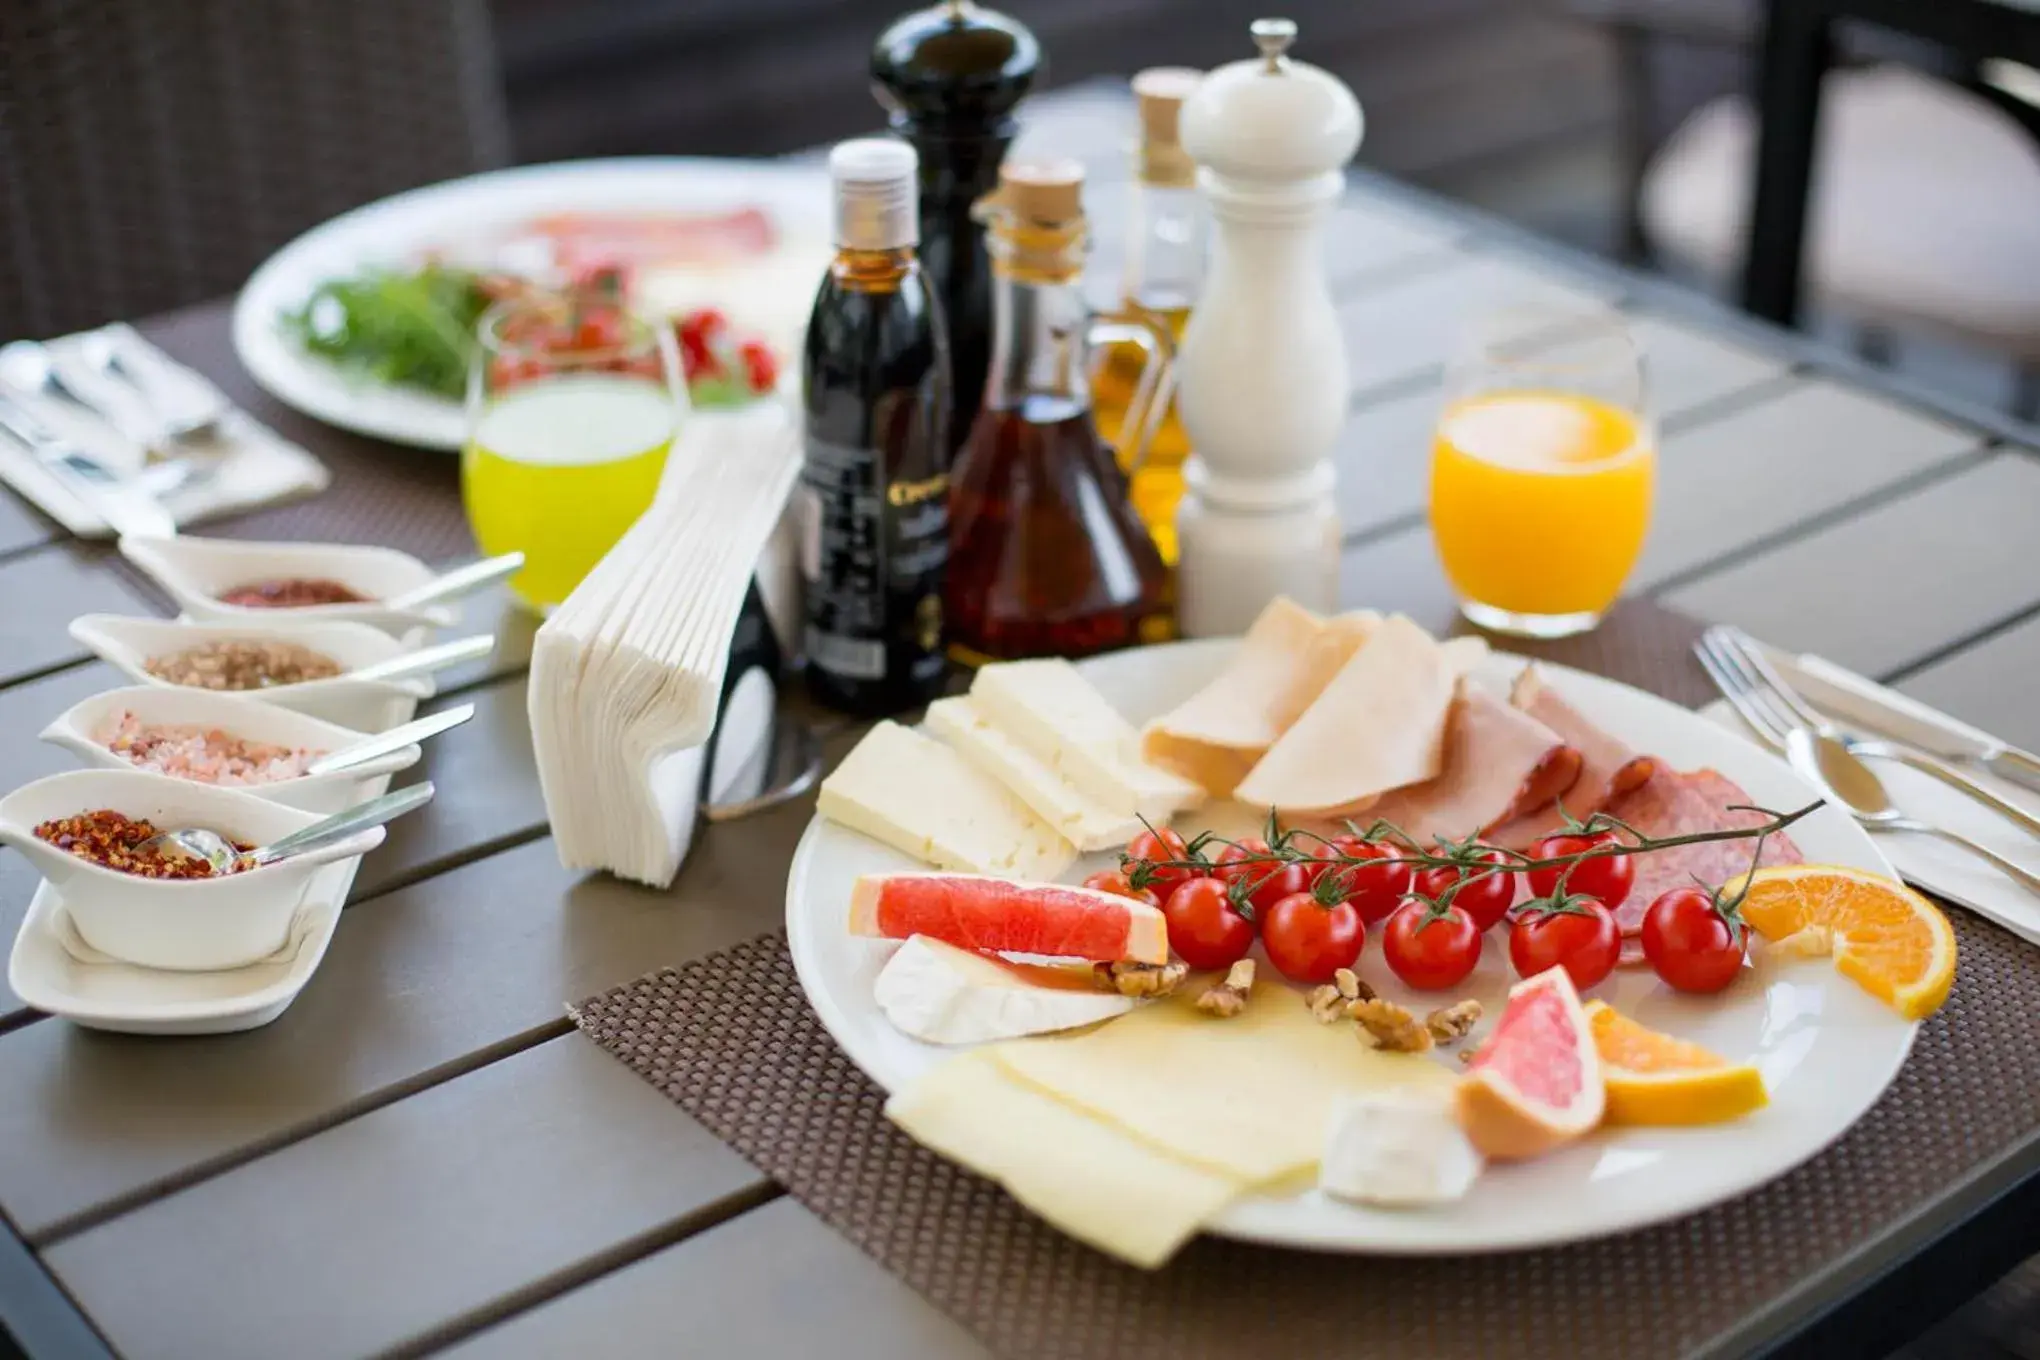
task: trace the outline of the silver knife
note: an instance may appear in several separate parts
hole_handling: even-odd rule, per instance
[[[22,405],[0,399],[0,430],[24,447],[43,468],[118,535],[173,536],[178,532],[175,518],[146,486],[119,480],[89,454],[75,448]]]
[[[1849,711],[1841,714],[1942,758],[1973,763],[2006,780],[2040,792],[2040,758],[1889,688],[1815,655],[1787,656],[1786,661],[1802,676],[1846,697]]]

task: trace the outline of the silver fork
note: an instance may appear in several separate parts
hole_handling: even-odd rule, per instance
[[[1791,715],[1791,725],[1806,727],[1821,737],[1837,742],[1855,758],[1891,760],[1932,776],[2017,825],[2029,835],[2040,837],[2040,817],[2005,799],[1952,766],[1928,754],[1898,743],[1861,737],[1842,728],[1810,704],[1771,663],[1761,647],[1743,630],[1727,625],[1713,625],[1703,633],[1702,643],[1710,642],[1742,663]]]
[[[1867,829],[1874,832],[1903,831],[1931,835],[1974,853],[2031,891],[2040,893],[2040,877],[1990,848],[1957,832],[1912,818],[1891,804],[1876,776],[1834,739],[1824,738],[1801,723],[1745,656],[1710,629],[1694,646],[1695,655],[1723,695],[1756,736],[1789,758],[1794,768]]]

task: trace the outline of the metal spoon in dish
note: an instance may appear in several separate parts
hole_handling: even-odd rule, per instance
[[[308,763],[305,769],[305,776],[319,776],[343,771],[377,759],[467,722],[475,713],[475,704],[467,703],[404,723],[361,741],[333,750]]]
[[[269,844],[242,853],[215,831],[205,828],[180,828],[162,832],[141,843],[136,850],[191,857],[205,861],[215,875],[247,871],[331,845],[426,805],[434,796],[434,786],[426,780],[353,806]]]
[[[1894,805],[1874,772],[1837,740],[1799,726],[1785,733],[1785,750],[1791,766],[1829,800],[1849,812],[1864,827],[1872,831],[1908,831],[1934,836],[1978,855],[2030,891],[2040,895],[2040,876],[1984,845],[1958,833],[1908,816]]]
[[[337,681],[389,681],[423,675],[454,665],[488,656],[494,649],[496,640],[494,634],[479,634],[424,648],[350,670],[330,678]]]
[[[522,552],[513,552],[483,559],[446,573],[382,602],[386,608],[403,611],[418,609],[461,596],[513,574],[523,567],[526,559]]]

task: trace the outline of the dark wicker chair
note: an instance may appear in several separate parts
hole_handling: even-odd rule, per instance
[[[501,164],[508,160],[506,122],[483,0],[7,0],[0,7],[0,339],[54,334],[183,305],[232,291],[266,255],[301,231],[337,213],[398,190]]]

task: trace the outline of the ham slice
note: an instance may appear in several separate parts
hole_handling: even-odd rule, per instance
[[[1581,755],[1547,726],[1473,682],[1462,679],[1448,726],[1442,772],[1429,782],[1389,792],[1367,810],[1366,817],[1389,819],[1424,845],[1443,836],[1461,840],[1527,809],[1545,806],[1576,780],[1581,768]]]
[[[1557,734],[1580,755],[1578,778],[1558,795],[1565,809],[1581,822],[1650,778],[1657,762],[1601,730],[1562,698],[1533,664],[1522,671],[1512,689],[1510,703]],[[1563,829],[1564,816],[1556,802],[1550,806],[1527,803],[1528,815],[1518,816],[1493,830],[1491,841],[1513,849],[1526,849],[1534,841]]]
[[[1759,813],[1728,811],[1731,806],[1751,804],[1751,797],[1735,783],[1709,768],[1685,774],[1659,766],[1646,781],[1616,799],[1607,810],[1647,837],[1656,838],[1759,824],[1765,820]],[[1637,934],[1650,904],[1667,889],[1699,882],[1712,889],[1748,870],[1755,847],[1754,840],[1733,840],[1683,846],[1635,857],[1635,877],[1630,893],[1614,915],[1625,937]],[[1803,862],[1803,856],[1787,834],[1781,833],[1766,840],[1762,861],[1763,866]]]
[[[1396,615],[1383,620],[1310,705],[1242,779],[1233,795],[1243,802],[1311,817],[1334,818],[1361,813],[1389,790],[1434,779],[1443,769],[1444,734],[1459,674],[1454,657],[1407,617]]]
[[[1147,726],[1142,736],[1142,754],[1146,760],[1196,781],[1215,797],[1228,797],[1261,757],[1308,708],[1380,622],[1380,615],[1363,611],[1326,620],[1286,598],[1277,597],[1262,612],[1223,671],[1194,696]]]

